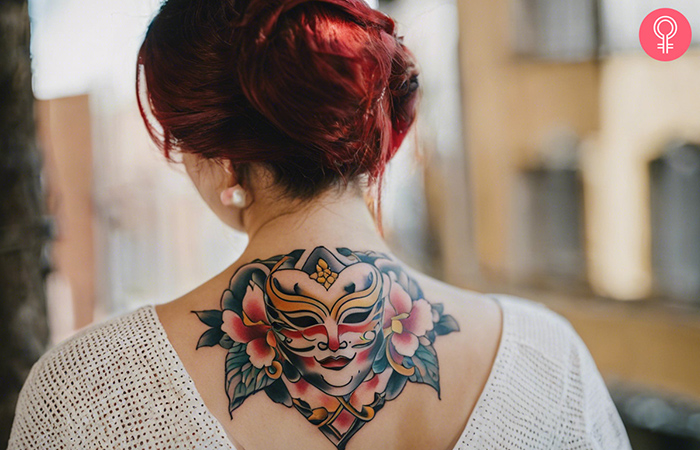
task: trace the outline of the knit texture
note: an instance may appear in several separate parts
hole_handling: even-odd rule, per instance
[[[88,448],[121,449],[234,449],[222,426],[207,409],[158,320],[154,307],[150,305],[87,329],[49,351],[34,365],[20,395],[8,449],[84,449]],[[623,425],[603,381],[587,348],[567,321],[542,305],[522,298],[503,294],[489,294],[499,301],[503,311],[503,334],[490,376],[457,445],[453,450],[494,449],[630,450],[630,445]]]

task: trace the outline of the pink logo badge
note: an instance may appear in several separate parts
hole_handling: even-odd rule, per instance
[[[661,8],[649,13],[642,22],[639,31],[639,37],[641,45],[645,52],[651,57],[660,61],[671,61],[677,59],[685,53],[689,46],[691,41],[692,35],[690,24],[683,14],[671,8]]]

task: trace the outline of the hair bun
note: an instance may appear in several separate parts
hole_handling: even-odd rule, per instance
[[[362,0],[252,0],[236,25],[241,33],[237,43],[242,52],[236,64],[243,92],[256,110],[287,135],[316,151],[325,167],[347,177],[364,171],[376,178],[394,154],[415,117],[414,99],[417,86],[417,72],[412,56],[396,35],[394,21],[383,13],[372,9]],[[388,87],[391,95],[383,95]]]
[[[398,55],[399,61],[395,62],[398,67],[396,75],[396,83],[401,83],[396,90],[392,90],[392,123],[394,139],[399,145],[415,120],[416,110],[416,103],[418,96],[419,83],[418,76],[418,71],[412,60],[408,61],[402,60],[404,55],[401,51]]]
[[[148,104],[161,128],[162,134],[148,121],[139,95],[139,106],[151,136],[167,153],[172,147],[211,158],[227,158],[238,168],[250,163],[262,163],[271,168],[281,185],[297,196],[311,196],[339,180],[349,180],[366,173],[372,181],[380,180],[386,164],[394,155],[415,118],[415,104],[418,88],[418,72],[412,55],[396,34],[394,20],[371,8],[362,0],[167,0],[151,24],[139,53],[139,61],[147,84]]]

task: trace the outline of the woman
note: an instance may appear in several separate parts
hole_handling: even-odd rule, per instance
[[[35,365],[21,394],[10,448],[52,448],[343,449],[504,449],[629,449],[626,433],[591,356],[567,321],[534,302],[504,295],[489,295],[457,289],[412,270],[391,254],[372,218],[381,214],[369,212],[362,193],[369,187],[379,189],[386,164],[396,152],[414,120],[419,76],[412,55],[395,33],[393,20],[356,0],[168,0],[152,22],[139,53],[139,105],[148,130],[167,156],[176,151],[205,202],[225,223],[249,235],[249,247],[229,268],[193,291],[167,304],[147,307],[92,328],[53,349]]]

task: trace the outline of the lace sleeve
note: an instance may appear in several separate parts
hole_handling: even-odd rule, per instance
[[[558,443],[554,448],[565,450],[631,450],[631,446],[624,426],[600,373],[588,349],[577,333],[571,328],[572,338],[569,359],[570,368],[566,382],[567,388],[564,393]]]
[[[27,379],[24,384],[19,396],[9,441],[8,450],[41,449],[51,450],[65,449],[69,448],[62,440],[64,427],[62,412],[56,408],[57,394],[62,390],[56,386],[43,386],[40,381],[43,361],[39,360],[33,367]]]

